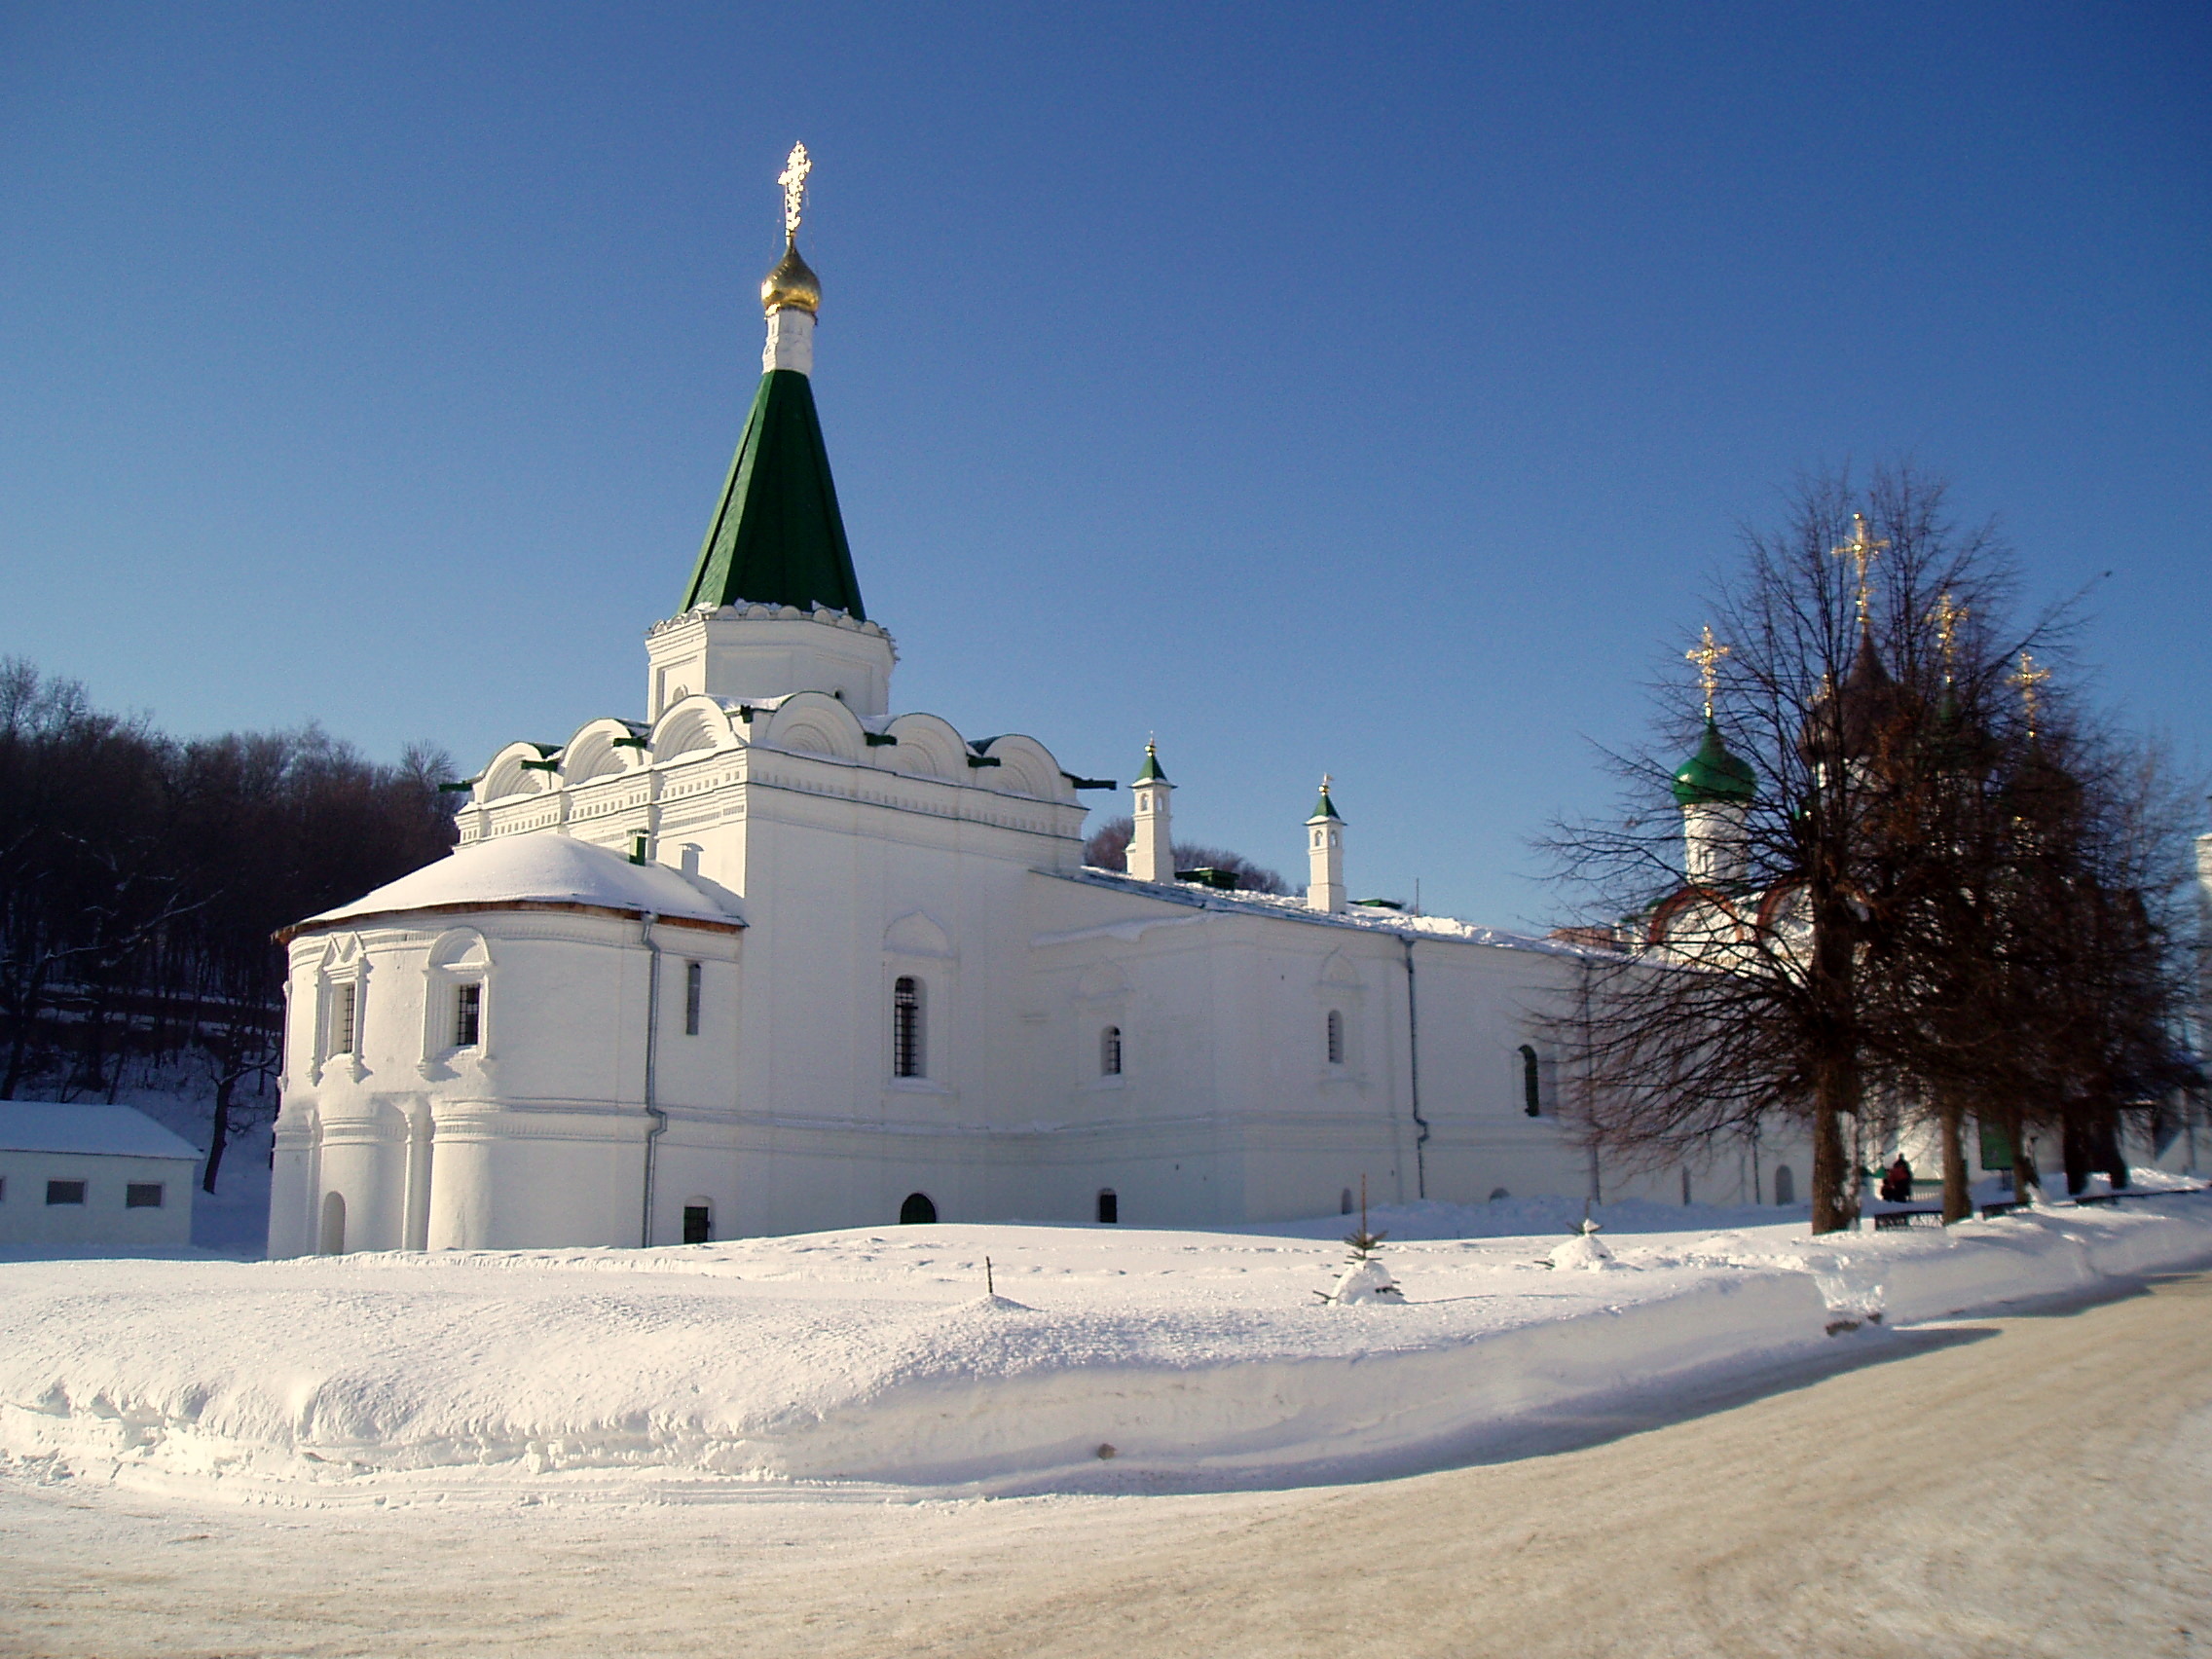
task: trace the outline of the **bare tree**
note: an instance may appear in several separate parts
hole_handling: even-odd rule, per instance
[[[1272,895],[1288,895],[1292,890],[1280,874],[1231,850],[1206,844],[1175,842],[1171,851],[1177,870],[1210,868],[1228,873],[1235,889]],[[1126,869],[1126,850],[1134,830],[1132,818],[1124,816],[1104,821],[1086,841],[1084,862],[1089,867],[1117,870]]]
[[[1581,1009],[1553,1031],[1585,1085],[1576,1091],[1586,1135],[1624,1161],[1670,1162],[1723,1132],[1751,1133],[1775,1117],[1802,1122],[1813,1140],[1812,1213],[1816,1233],[1853,1225],[1860,1187],[1851,1132],[1873,1087],[1897,1082],[1889,988],[1916,966],[1899,921],[1925,888],[1926,798],[1943,777],[1927,736],[1944,682],[1997,684],[2013,654],[2063,643],[2063,610],[2004,631],[2016,584],[2003,548],[1989,529],[1963,532],[1945,516],[1943,486],[1902,466],[1879,471],[1862,492],[1842,475],[1801,481],[1779,529],[1744,531],[1742,562],[1714,585],[1709,706],[1692,697],[1678,677],[1659,688],[1658,741],[1642,752],[1609,756],[1628,793],[1625,818],[1561,826],[1548,843],[1563,875],[1618,930],[1631,949],[1586,956]],[[1694,880],[1683,869],[1685,809],[1724,844]],[[1970,638],[1936,624],[1949,610],[1981,618]]]

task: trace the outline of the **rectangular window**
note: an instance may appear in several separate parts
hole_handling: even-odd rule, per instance
[[[82,1181],[48,1180],[46,1191],[46,1204],[51,1205],[83,1205],[86,1201],[86,1183]]]
[[[711,1208],[706,1205],[684,1205],[682,1212],[682,1241],[686,1244],[699,1244],[711,1241]]]
[[[458,1048],[473,1048],[479,1045],[481,1029],[482,986],[477,982],[466,982],[457,987],[454,1046]]]
[[[697,961],[685,964],[684,1035],[697,1036],[701,1028],[703,993],[703,965]]]
[[[901,1079],[919,1079],[925,1076],[925,1060],[922,993],[920,982],[912,977],[899,977],[894,986],[894,1076]]]
[[[330,1054],[351,1054],[355,1049],[357,986],[354,982],[345,982],[332,987],[330,1034]]]
[[[163,1183],[128,1183],[126,1197],[127,1208],[163,1207],[165,1188]]]

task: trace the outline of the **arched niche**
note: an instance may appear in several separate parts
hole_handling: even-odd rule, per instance
[[[950,958],[955,954],[949,932],[924,911],[914,910],[900,916],[885,931],[885,949],[892,954],[940,958]]]
[[[607,719],[590,722],[576,732],[562,754],[561,775],[566,782],[572,785],[603,777],[641,770],[649,764],[649,756],[635,732],[621,720]]]
[[[682,755],[739,747],[742,741],[734,729],[727,713],[718,702],[704,695],[692,695],[667,708],[653,728],[649,741],[651,756],[664,761]]]
[[[480,804],[542,793],[552,787],[552,774],[543,764],[547,757],[560,752],[535,743],[519,742],[507,746],[496,755],[477,785],[475,797]]]
[[[1076,792],[1053,756],[1039,741],[1021,734],[1009,734],[981,741],[976,747],[999,765],[978,773],[978,779],[990,789],[1077,805]]]
[[[954,727],[938,716],[918,713],[904,715],[892,721],[885,734],[896,739],[896,745],[877,745],[874,759],[899,771],[958,784],[969,782],[968,746]]]
[[[822,692],[800,692],[784,700],[769,719],[762,742],[786,751],[822,755],[848,760],[861,760],[866,751],[866,734],[856,716],[841,700]]]

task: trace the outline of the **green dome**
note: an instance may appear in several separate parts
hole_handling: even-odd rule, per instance
[[[1750,764],[1728,753],[1714,721],[1708,719],[1698,751],[1674,773],[1673,795],[1681,807],[1705,804],[1749,805],[1755,797],[1754,774]]]

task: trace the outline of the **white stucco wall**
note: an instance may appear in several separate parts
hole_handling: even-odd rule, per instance
[[[189,1245],[197,1165],[192,1160],[111,1156],[95,1154],[0,1150],[0,1247],[116,1248],[173,1248]],[[49,1204],[46,1200],[49,1181],[85,1183],[84,1204]],[[127,1207],[127,1189],[131,1183],[160,1185],[163,1200],[159,1206]]]

